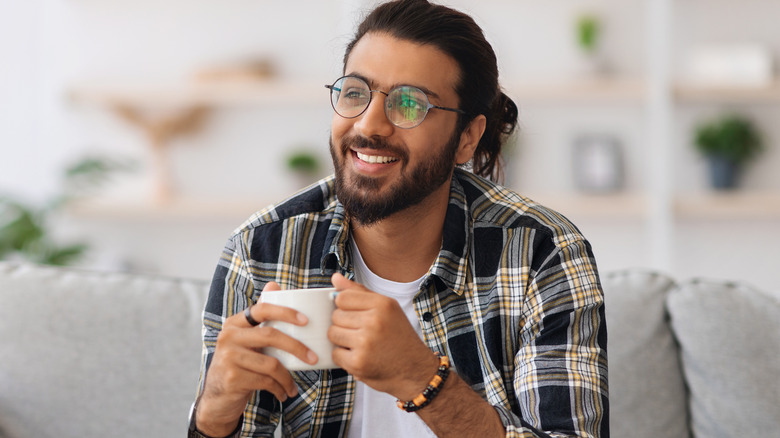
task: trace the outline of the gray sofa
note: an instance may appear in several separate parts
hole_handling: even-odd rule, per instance
[[[187,413],[196,389],[200,352],[200,316],[207,288],[205,281],[90,271],[0,262],[0,438],[89,437],[173,437],[185,434]],[[738,284],[700,281],[675,282],[660,273],[634,270],[603,274],[610,339],[611,428],[613,437],[723,437],[778,436],[780,427],[780,296]]]

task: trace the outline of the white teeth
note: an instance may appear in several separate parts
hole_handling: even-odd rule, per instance
[[[361,160],[369,163],[376,164],[384,164],[392,162],[397,161],[397,158],[380,156],[370,155],[364,154],[357,152],[357,157]]]

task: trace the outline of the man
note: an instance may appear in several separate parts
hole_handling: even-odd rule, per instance
[[[517,122],[517,106],[499,90],[496,55],[473,20],[462,13],[421,0],[406,0],[380,5],[364,20],[346,51],[343,76],[329,87],[334,111],[330,145],[336,175],[253,217],[232,235],[219,262],[204,313],[204,356],[200,392],[191,412],[190,436],[270,436],[281,419],[285,436],[523,436],[608,437],[606,338],[602,294],[591,248],[574,226],[558,214],[475,175],[497,176],[501,145]],[[277,360],[259,352],[267,345],[285,350],[310,364],[318,359],[305,345],[259,323],[274,319],[304,326],[306,318],[291,309],[258,303],[261,290],[332,286],[339,291],[328,337],[337,346],[332,358],[342,369],[289,373]],[[471,164],[474,173],[461,168]]]

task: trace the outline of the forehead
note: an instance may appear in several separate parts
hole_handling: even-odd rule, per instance
[[[384,89],[403,84],[416,86],[432,91],[442,100],[457,102],[456,87],[459,74],[459,68],[456,61],[444,52],[432,45],[422,44],[396,38],[387,34],[375,33],[367,33],[357,43],[350,54],[345,67],[345,74],[356,74],[368,79],[372,88]]]

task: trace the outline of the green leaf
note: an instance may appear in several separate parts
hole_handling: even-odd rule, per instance
[[[0,207],[2,209],[0,231],[0,247],[21,251],[31,242],[39,241],[46,234],[42,222],[41,216],[33,210],[18,203],[6,203]]]
[[[762,136],[752,121],[742,116],[736,115],[727,115],[701,124],[696,128],[694,139],[695,146],[704,156],[719,156],[737,163],[742,163],[757,155],[763,148]]]
[[[55,248],[49,248],[47,252],[41,255],[40,262],[46,264],[63,266],[72,264],[80,259],[89,247],[85,244],[74,244]]]
[[[64,190],[64,194],[59,198],[67,200],[82,192],[99,187],[107,182],[115,173],[132,171],[137,167],[135,162],[128,160],[120,160],[97,156],[87,156],[67,166],[63,174]]]
[[[319,161],[316,156],[311,153],[305,152],[299,152],[290,155],[287,160],[288,169],[289,168],[294,171],[304,173],[315,173],[319,168]]]
[[[577,36],[579,45],[586,51],[591,52],[595,50],[597,45],[600,32],[600,22],[598,17],[594,15],[581,15],[577,21]]]

